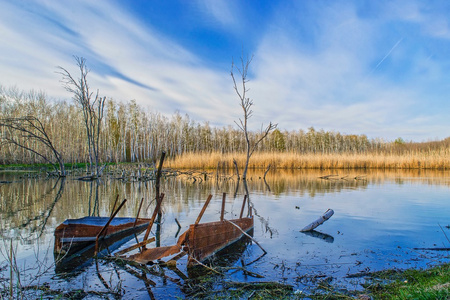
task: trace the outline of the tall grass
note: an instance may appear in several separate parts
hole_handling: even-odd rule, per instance
[[[443,169],[441,170],[450,169],[450,149],[446,148],[430,151],[405,151],[401,153],[388,152],[370,153],[361,154],[355,153],[343,153],[327,154],[317,153],[299,154],[301,153],[269,152],[255,153],[251,158],[249,167],[255,169],[264,169],[270,164],[271,168],[282,169]],[[234,168],[233,159],[235,159],[239,167],[244,166],[246,157],[244,153],[227,153],[223,154],[219,152],[205,152],[201,153],[186,153],[175,157],[167,162],[166,166],[173,168],[186,169],[229,169]]]

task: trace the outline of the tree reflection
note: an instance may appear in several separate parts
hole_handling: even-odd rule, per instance
[[[44,209],[39,211],[39,213],[29,218],[25,221],[15,228],[22,229],[27,229],[27,236],[21,238],[26,242],[30,243],[35,240],[40,238],[44,232],[47,223],[56,205],[61,198],[64,192],[65,182],[65,177],[59,177],[56,181],[54,185],[44,192],[38,199],[41,200],[46,199],[50,195],[56,191],[57,191],[55,196],[50,204]]]

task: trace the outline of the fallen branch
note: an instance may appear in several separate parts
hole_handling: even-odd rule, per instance
[[[267,251],[252,237],[247,233],[241,229],[238,225],[228,220],[223,220],[228,222],[237,228],[245,235],[258,245],[260,248],[264,253],[265,254],[267,254]]]
[[[195,262],[204,267],[218,274],[222,275],[223,274],[218,271],[204,264],[198,260],[193,256],[191,256],[189,257],[195,261]]]

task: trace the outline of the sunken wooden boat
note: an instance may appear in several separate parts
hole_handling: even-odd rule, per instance
[[[59,252],[54,252],[55,269],[55,273],[67,276],[74,271],[82,271],[93,263],[93,258],[106,256],[115,251],[128,242],[136,238],[146,227],[146,225],[142,225],[132,230],[127,230],[113,234],[103,239],[99,239],[98,243],[98,247],[96,247],[96,242],[76,243],[74,244],[70,242],[64,244],[63,249]],[[72,275],[76,276],[76,273]]]
[[[223,249],[240,240],[244,235],[249,236],[247,232],[251,231],[254,225],[254,221],[250,208],[247,217],[242,217],[246,201],[245,196],[239,219],[228,220],[224,220],[225,194],[222,201],[222,207],[220,220],[215,222],[199,223],[213,195],[209,196],[200,213],[195,223],[190,225],[188,230],[181,235],[175,245],[162,247],[148,248],[142,245],[147,244],[146,240],[134,246],[121,251],[115,254],[115,256],[125,260],[141,264],[147,264],[166,257],[173,256],[170,260],[175,261],[187,254],[188,256],[188,266],[192,266],[200,264]],[[127,256],[122,255],[137,248],[141,249],[137,253]]]
[[[74,251],[96,243],[98,235],[107,223],[110,217],[85,217],[78,219],[67,219],[55,229],[55,246],[54,251],[60,253],[67,253],[69,250]],[[110,239],[113,240],[116,236],[119,238],[136,233],[142,232],[147,226],[150,220],[141,218],[121,218],[115,218],[111,221],[104,234],[104,235],[98,239],[106,241]]]
[[[67,219],[56,228],[54,233],[55,241],[54,252],[60,255],[64,255],[80,251],[80,249],[94,245],[95,247],[95,254],[98,250],[99,241],[106,242],[111,239],[111,243],[128,235],[141,232],[148,226],[150,219],[142,218],[136,218],[114,217],[126,202],[126,198],[114,213],[109,217],[94,217],[90,216],[77,219]]]

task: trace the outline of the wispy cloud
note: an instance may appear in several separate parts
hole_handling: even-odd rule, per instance
[[[188,113],[195,118],[209,120],[205,116],[223,120],[223,116],[233,115],[233,107],[224,101],[233,90],[224,88],[224,83],[228,82],[227,74],[216,73],[203,65],[200,59],[173,41],[159,34],[156,29],[150,27],[118,8],[101,1],[78,1],[72,5],[61,2],[53,3],[51,8],[40,2],[34,11],[23,12],[23,8],[7,4],[8,15],[18,15],[29,21],[25,26],[11,27],[15,20],[4,18],[2,27],[10,31],[12,44],[2,51],[8,52],[10,57],[18,57],[17,61],[12,64],[10,59],[5,65],[18,77],[10,77],[6,84],[17,84],[24,88],[33,87],[41,87],[51,94],[61,97],[69,97],[60,85],[58,76],[55,72],[55,66],[60,65],[75,73],[76,69],[72,55],[85,56],[91,69],[91,85],[99,88],[101,93],[119,100],[135,99],[140,103],[162,112],[170,114],[177,110]],[[39,31],[54,31],[47,34],[27,34],[28,28],[39,28]],[[55,28],[49,23],[64,23],[64,28]],[[46,17],[47,13],[53,17],[51,22]],[[28,64],[32,64],[34,69],[28,70]]]
[[[276,30],[267,34],[256,55],[257,72],[255,76],[255,98],[272,100],[264,103],[264,111],[271,111],[279,123],[289,128],[305,128],[312,126],[349,133],[365,133],[372,137],[381,136],[392,139],[398,136],[419,140],[421,136],[445,136],[445,124],[437,131],[432,118],[425,118],[422,113],[415,108],[423,105],[426,87],[417,85],[417,80],[398,84],[398,79],[381,71],[375,72],[394,52],[403,40],[402,36],[383,54],[382,50],[385,46],[380,47],[380,42],[389,37],[380,37],[379,32],[385,25],[385,20],[368,21],[358,16],[354,8],[342,8],[338,16],[332,7],[314,21],[320,24],[320,35],[316,37],[314,52],[309,50],[309,45],[303,45],[293,38],[293,34],[297,29],[284,26],[282,31]],[[438,66],[431,61],[411,56],[410,68],[418,64],[435,71]],[[395,66],[397,60],[406,58],[396,56],[388,63]],[[270,20],[274,25],[285,20]],[[442,101],[439,99],[424,101]]]
[[[235,7],[234,2],[236,1],[224,0],[209,1],[207,0],[197,0],[198,5],[201,11],[203,11],[206,18],[213,19],[222,27],[233,27],[235,28],[238,22],[240,13],[238,9]]]
[[[250,97],[254,98],[255,106],[251,125],[254,130],[270,120],[278,123],[281,129],[305,129],[311,126],[348,133],[367,134],[372,137],[397,138],[420,140],[429,137],[446,137],[449,123],[442,112],[450,107],[444,99],[450,79],[450,59],[445,57],[449,28],[443,13],[434,13],[424,8],[422,3],[413,1],[373,3],[374,11],[365,11],[355,3],[333,3],[317,1],[309,4],[304,2],[280,3],[274,11],[265,15],[264,25],[259,29],[257,37],[252,36],[255,58],[251,66]],[[220,69],[208,63],[209,59],[198,55],[196,49],[188,48],[173,35],[167,36],[155,24],[139,18],[118,3],[109,1],[36,1],[25,2],[0,2],[0,32],[4,42],[0,46],[0,84],[46,90],[50,96],[62,98],[70,97],[60,84],[56,66],[62,66],[76,73],[76,68],[72,55],[85,57],[91,69],[91,86],[100,89],[101,94],[119,100],[134,100],[165,114],[171,114],[175,111],[188,114],[194,119],[220,125],[232,124],[241,114],[237,98],[234,94],[228,68]],[[244,31],[251,20],[242,21],[242,7],[239,1],[199,1],[195,4],[201,8],[205,18],[214,20],[209,29],[228,34]],[[246,39],[240,44],[228,46],[238,53],[246,46]],[[233,55],[223,58],[226,65]]]

